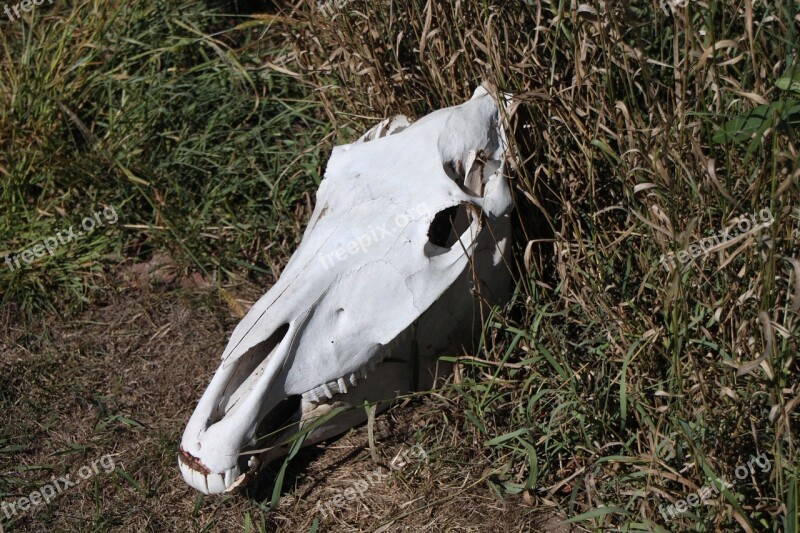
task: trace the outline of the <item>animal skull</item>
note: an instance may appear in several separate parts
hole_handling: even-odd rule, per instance
[[[234,331],[217,370],[184,430],[178,461],[185,482],[203,493],[222,493],[246,481],[260,466],[288,452],[287,437],[297,434],[300,427],[313,427],[303,444],[310,444],[336,435],[366,420],[364,402],[384,402],[418,387],[430,388],[442,370],[434,357],[470,346],[475,332],[480,330],[484,306],[502,302],[510,293],[510,276],[505,262],[510,234],[509,214],[512,202],[505,170],[506,139],[497,105],[486,89],[480,86],[468,102],[432,113],[412,124],[402,115],[381,122],[354,143],[335,147],[317,194],[317,204],[301,243],[275,285],[255,304]],[[354,406],[328,419],[320,418],[339,406]]]

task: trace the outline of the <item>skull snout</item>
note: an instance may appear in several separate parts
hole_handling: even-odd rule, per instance
[[[242,456],[242,450],[254,445],[259,429],[266,429],[262,423],[281,424],[296,414],[287,412],[291,406],[283,397],[275,399],[271,391],[280,391],[281,387],[271,387],[280,378],[290,343],[290,324],[283,324],[273,330],[272,334],[249,348],[237,358],[230,357],[220,366],[202,397],[184,432],[179,457],[180,466],[186,482],[205,493],[222,492],[233,480],[253,466],[246,455]],[[294,403],[294,410],[299,413],[299,396]],[[277,416],[286,417],[278,421]]]

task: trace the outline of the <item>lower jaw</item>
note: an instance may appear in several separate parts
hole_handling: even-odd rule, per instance
[[[192,466],[203,465],[200,460],[181,450],[179,457],[180,468],[187,483],[202,492],[215,494],[237,490],[248,484],[266,465],[288,453],[294,441],[293,437],[305,426],[318,420],[339,407],[351,407],[310,431],[303,442],[305,446],[336,436],[366,421],[366,413],[363,407],[364,401],[378,402],[378,412],[388,407],[396,394],[408,392],[410,384],[408,374],[402,371],[408,368],[406,362],[392,362],[379,363],[372,378],[377,378],[372,383],[382,384],[374,391],[369,380],[364,380],[344,394],[337,394],[324,403],[316,403],[303,398],[297,411],[280,425],[284,426],[291,421],[289,427],[266,437],[262,437],[241,450],[237,464],[221,473],[203,473]],[[391,390],[390,398],[386,397],[386,390]]]
[[[203,463],[202,457],[195,457],[181,447],[178,456],[179,466],[185,481],[194,488],[206,494],[216,494],[233,491],[246,485],[257,475],[264,466],[288,453],[296,436],[306,424],[312,423],[338,407],[349,406],[344,402],[336,401],[318,404],[303,400],[296,410],[280,424],[284,429],[261,432],[262,436],[253,443],[244,447],[239,453],[237,463],[221,472],[209,471]],[[306,437],[304,445],[309,445],[347,430],[349,426],[332,429],[327,427],[327,431],[312,430]]]

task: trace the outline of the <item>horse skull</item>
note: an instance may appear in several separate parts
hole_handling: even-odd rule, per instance
[[[238,485],[262,465],[287,452],[283,439],[340,405],[357,407],[337,414],[307,433],[306,445],[338,434],[365,420],[364,402],[382,402],[421,386],[431,387],[436,377],[436,355],[459,351],[470,342],[481,323],[481,306],[501,302],[509,294],[510,278],[505,260],[510,232],[511,195],[504,171],[506,142],[497,104],[481,86],[466,103],[434,112],[412,124],[401,116],[381,122],[354,143],[335,147],[317,194],[317,204],[301,243],[275,285],[254,305],[234,331],[217,370],[185,428],[178,459],[185,482],[204,493],[221,493]]]

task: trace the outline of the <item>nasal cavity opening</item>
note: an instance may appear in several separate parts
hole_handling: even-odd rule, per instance
[[[225,388],[214,413],[209,421],[209,425],[217,422],[227,415],[231,413],[242,403],[249,394],[257,381],[264,373],[270,357],[278,348],[289,330],[289,324],[284,324],[265,340],[252,347],[235,362],[236,367]]]
[[[429,226],[428,235],[429,244],[436,248],[429,249],[430,253],[427,255],[437,255],[452,248],[455,244],[459,242],[460,237],[469,229],[471,220],[470,219],[469,209],[470,205],[466,203],[449,207],[437,213]]]

